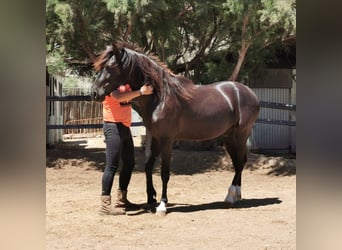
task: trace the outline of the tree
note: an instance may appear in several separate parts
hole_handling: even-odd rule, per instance
[[[46,5],[46,10],[47,16],[46,23],[46,33],[47,57],[55,54],[62,58],[63,58],[64,63],[77,62],[84,62],[86,63],[93,62],[96,57],[96,51],[100,51],[104,46],[116,38],[116,33],[113,24],[113,17],[107,9],[105,4],[101,2],[74,0],[65,1],[53,0],[47,0]]]
[[[227,1],[224,5],[226,16],[234,16],[229,18],[229,20],[235,19],[230,28],[235,32],[237,40],[233,39],[232,48],[238,51],[238,59],[233,71],[228,79],[232,80],[236,80],[246,56],[247,52],[250,48],[256,50],[260,50],[278,41],[283,41],[290,37],[295,35],[296,29],[296,25],[295,0],[288,0],[276,1],[270,0],[248,1],[250,0],[236,1]]]
[[[47,62],[49,69],[62,70],[74,63],[83,63],[90,64],[95,59],[97,54],[107,45],[118,39],[130,41],[155,54],[173,70],[177,73],[183,73],[201,83],[205,83],[228,78],[234,80],[238,78],[241,70],[250,71],[254,68],[243,68],[247,65],[254,67],[255,63],[250,63],[264,60],[265,52],[271,45],[295,35],[296,30],[295,21],[295,0],[274,1],[270,0],[241,1],[231,0],[214,0],[210,1],[190,0],[162,0],[158,1],[146,0],[105,0],[99,1],[77,0],[47,0],[46,10],[47,16],[46,36],[47,42]]]

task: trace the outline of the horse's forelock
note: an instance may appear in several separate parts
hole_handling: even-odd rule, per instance
[[[113,52],[113,46],[107,46],[106,50],[102,51],[100,55],[98,56],[93,64],[94,67],[96,71],[100,71],[103,66],[108,60],[111,56]]]

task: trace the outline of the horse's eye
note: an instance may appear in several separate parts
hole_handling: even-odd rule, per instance
[[[116,60],[115,56],[113,56],[109,59],[108,64],[109,66],[113,66],[116,62]]]

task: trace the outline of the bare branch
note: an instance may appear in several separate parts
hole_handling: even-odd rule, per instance
[[[179,19],[185,15],[187,14],[185,13],[192,11],[193,9],[192,5],[190,3],[186,6],[185,7],[176,17],[176,20]]]

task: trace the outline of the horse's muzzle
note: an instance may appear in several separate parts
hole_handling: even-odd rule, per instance
[[[94,101],[102,102],[104,100],[104,96],[102,96],[97,92],[99,91],[93,90],[90,95],[91,95],[91,100]]]
[[[98,95],[96,91],[92,91],[91,94],[91,99],[95,100],[96,99]]]

